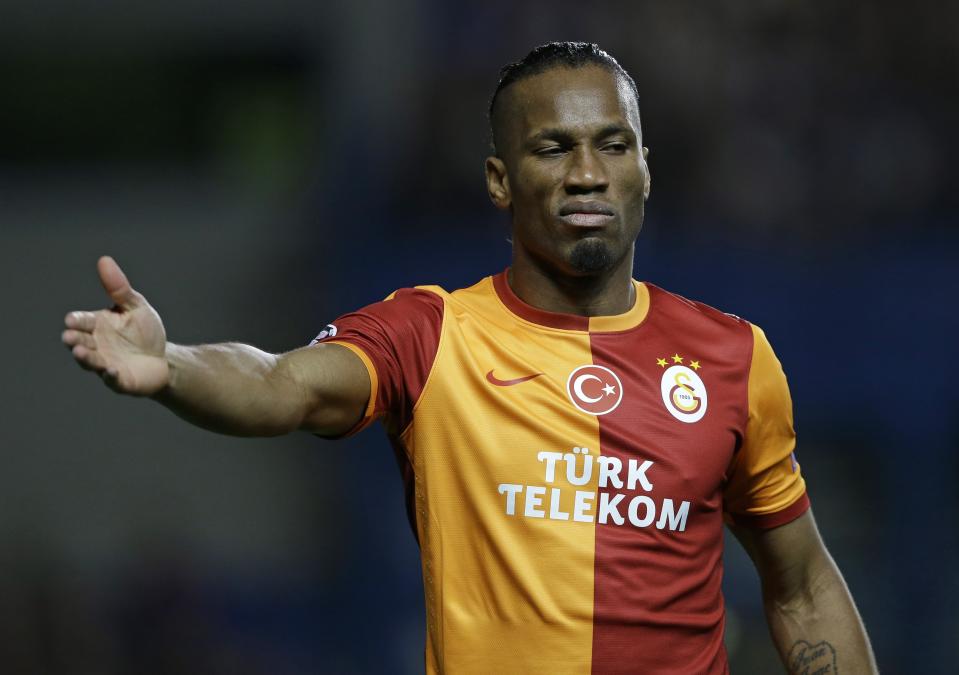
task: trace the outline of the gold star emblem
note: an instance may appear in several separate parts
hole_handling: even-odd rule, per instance
[[[673,362],[679,364],[683,363],[683,357],[679,356],[678,354],[674,354],[672,357]]]
[[[697,360],[694,360],[690,362],[690,367],[696,371],[698,371],[701,367],[701,366]]]
[[[657,361],[657,365],[662,367],[666,367],[667,363],[666,359],[664,358],[658,358]]]

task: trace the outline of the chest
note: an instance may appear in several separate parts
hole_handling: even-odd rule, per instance
[[[494,480],[518,480],[591,485],[600,490],[613,486],[655,489],[656,493],[700,500],[713,498],[725,479],[725,473],[740,441],[746,414],[746,372],[741,354],[725,345],[711,343],[687,332],[663,330],[651,325],[621,333],[596,334],[568,331],[497,330],[466,324],[450,329],[434,366],[424,412],[435,409],[433,429],[439,430],[444,462],[468,465],[472,474],[487,474]]]

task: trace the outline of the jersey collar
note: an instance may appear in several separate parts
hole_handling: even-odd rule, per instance
[[[629,330],[641,324],[648,314],[650,305],[650,295],[646,284],[632,280],[635,290],[635,301],[632,308],[623,314],[590,317],[571,314],[552,312],[534,307],[526,303],[515,294],[509,285],[507,278],[509,268],[492,277],[494,290],[508,311],[529,322],[552,328],[593,332],[617,332]]]

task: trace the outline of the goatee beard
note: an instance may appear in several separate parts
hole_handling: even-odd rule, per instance
[[[587,238],[576,243],[570,255],[570,265],[579,272],[590,274],[608,270],[612,264],[612,257],[606,243],[596,238]]]

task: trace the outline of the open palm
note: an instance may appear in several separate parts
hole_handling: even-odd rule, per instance
[[[64,321],[66,328],[62,335],[62,342],[69,347],[75,359],[81,367],[99,373],[109,387],[121,393],[142,396],[152,395],[165,387],[169,382],[169,369],[165,355],[166,335],[162,322],[158,314],[142,295],[131,287],[124,273],[111,257],[105,256],[98,260],[97,267],[101,283],[114,304],[112,308],[95,311],[74,311],[67,314]]]

